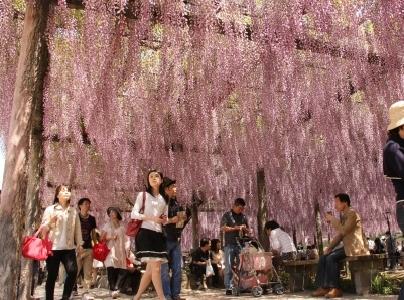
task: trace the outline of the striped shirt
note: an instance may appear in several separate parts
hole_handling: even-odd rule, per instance
[[[275,250],[281,254],[292,252],[296,252],[296,249],[294,244],[290,236],[285,232],[279,228],[276,229],[271,231],[269,239],[270,239],[270,243],[271,249]]]

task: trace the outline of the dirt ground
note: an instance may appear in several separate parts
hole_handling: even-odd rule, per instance
[[[252,299],[256,299],[250,294],[243,294],[239,297],[225,296],[224,291],[218,290],[197,291],[183,290],[182,296],[188,300],[194,300],[198,299],[209,300],[231,300]],[[281,296],[271,294],[269,295],[265,295],[259,298],[263,300],[268,299],[278,299],[282,300],[291,299],[319,299],[310,297],[310,292],[302,292],[300,293],[288,293]],[[372,295],[360,297],[360,296],[346,294],[343,299],[377,299],[396,300],[398,296],[390,296]],[[89,292],[96,300],[100,299],[107,300],[112,299],[108,290],[102,289],[93,289]],[[37,287],[35,295],[36,299],[45,299],[44,294],[44,285]],[[62,292],[62,288],[57,286],[55,289],[55,299],[60,299]],[[79,289],[79,295],[71,298],[76,300],[85,299],[83,296],[83,290]],[[143,299],[158,299],[153,295],[144,295]],[[118,299],[132,299],[133,297],[125,295],[121,295]]]

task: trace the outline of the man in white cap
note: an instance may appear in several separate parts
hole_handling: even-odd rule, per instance
[[[389,110],[389,115],[390,123],[387,128],[389,137],[383,152],[383,167],[385,176],[391,179],[396,192],[396,218],[401,231],[404,233],[404,100],[394,103]],[[401,290],[399,300],[404,299],[404,285]]]

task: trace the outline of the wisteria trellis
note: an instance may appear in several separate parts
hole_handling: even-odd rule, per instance
[[[72,180],[75,198],[85,195],[93,199],[96,213],[103,216],[105,207],[113,203],[123,206],[142,188],[144,170],[154,165],[178,180],[180,198],[190,202],[193,190],[203,191],[215,212],[208,212],[201,216],[202,234],[217,236],[219,217],[237,195],[248,199],[248,213],[254,225],[257,208],[256,170],[265,168],[270,217],[277,218],[288,230],[295,228],[300,236],[313,236],[314,228],[313,206],[317,200],[322,208],[328,207],[334,193],[344,191],[352,195],[354,206],[362,213],[367,233],[372,234],[385,230],[384,211],[392,210],[394,199],[392,188],[382,173],[381,149],[386,138],[387,110],[389,105],[404,95],[403,59],[404,31],[404,4],[401,0],[383,1],[377,0],[347,1],[249,0],[129,1],[135,17],[127,18],[124,14],[128,1],[86,0],[84,10],[70,8],[63,0],[53,7],[47,31],[50,59],[44,100],[45,154],[45,173],[42,185],[43,205],[51,202],[54,184]],[[6,137],[11,106],[23,7],[22,1],[0,1],[0,112],[1,134]],[[191,238],[188,228],[186,243]]]

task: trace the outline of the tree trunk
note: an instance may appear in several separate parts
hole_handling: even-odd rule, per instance
[[[320,256],[323,255],[323,246],[322,231],[322,227],[320,211],[319,204],[317,200],[315,203],[315,221],[316,227],[317,245],[318,251]]]
[[[265,180],[265,170],[261,168],[257,171],[257,179],[258,201],[257,223],[258,229],[258,237],[260,242],[266,251],[270,250],[269,249],[269,240],[264,228],[266,220],[268,215],[267,198]]]
[[[198,202],[194,199],[193,198],[191,210],[192,214],[192,243],[193,249],[195,249],[199,247],[199,229],[198,210]]]
[[[24,289],[24,294],[19,288],[19,282],[21,263],[20,248],[24,226],[31,226],[36,218],[38,210],[39,169],[41,164],[42,154],[42,104],[44,79],[48,64],[48,52],[45,37],[45,32],[49,11],[49,1],[27,1],[16,80],[11,116],[4,176],[0,207],[0,264],[0,287],[0,299],[17,299],[18,295],[25,298],[29,292],[30,278],[24,278],[24,283],[28,284]],[[24,270],[31,269],[24,266]],[[32,229],[27,228],[27,232]]]

